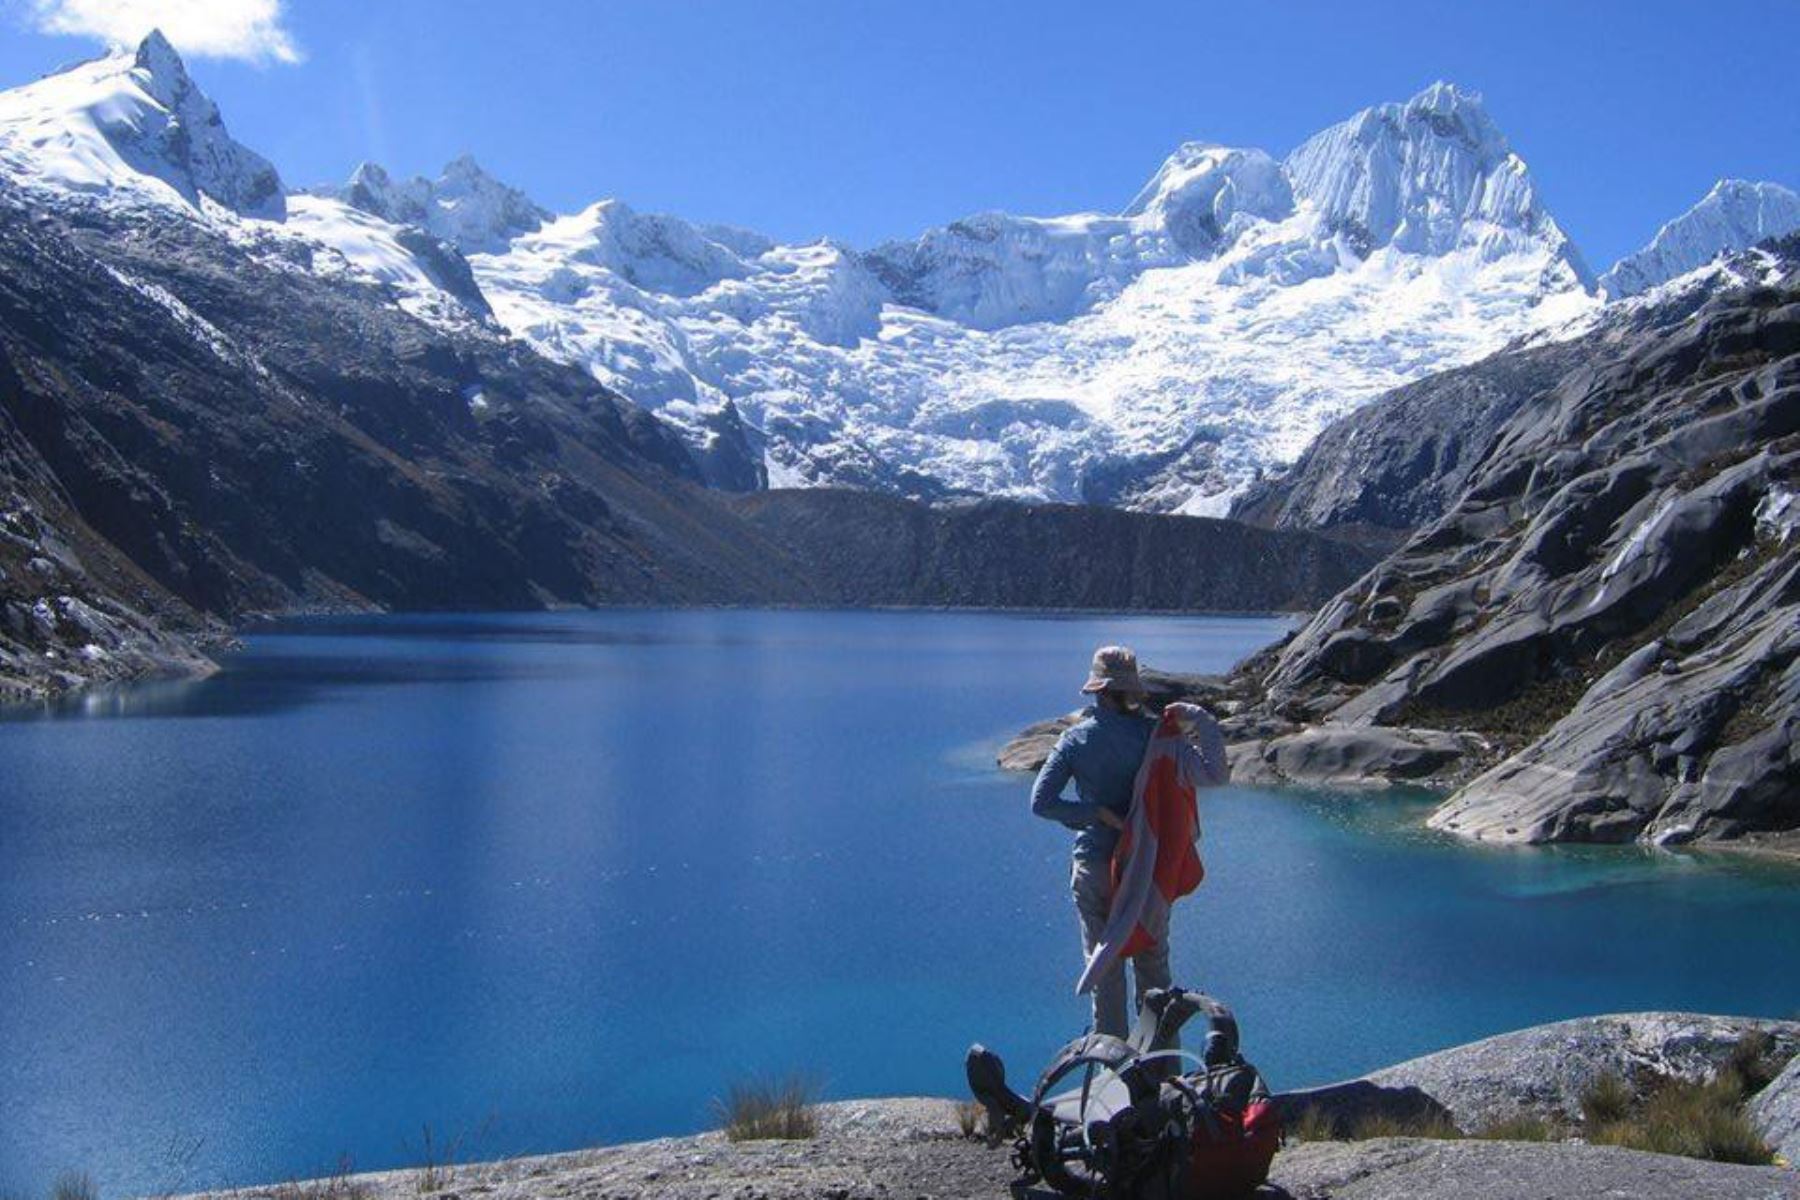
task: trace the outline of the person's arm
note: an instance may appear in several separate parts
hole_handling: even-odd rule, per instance
[[[1059,822],[1072,829],[1086,828],[1101,822],[1103,809],[1100,805],[1062,799],[1062,793],[1072,776],[1069,743],[1066,736],[1059,739],[1040,770],[1032,789],[1031,808],[1034,815]]]
[[[1198,705],[1182,703],[1168,705],[1164,712],[1173,712],[1183,734],[1198,752],[1200,767],[1198,785],[1204,787],[1220,786],[1230,781],[1230,770],[1226,744],[1222,728],[1209,711]]]

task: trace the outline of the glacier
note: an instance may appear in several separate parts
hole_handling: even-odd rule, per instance
[[[1283,162],[1260,150],[1191,142],[1178,148],[1119,211],[1040,218],[985,212],[865,252],[828,239],[802,246],[638,212],[614,199],[540,223],[496,249],[487,233],[461,243],[499,323],[550,356],[580,364],[604,382],[693,432],[727,399],[757,432],[771,485],[874,487],[930,497],[969,493],[1106,503],[1201,514],[1219,514],[1257,474],[1289,463],[1327,421],[1392,386],[1486,354],[1517,337],[1569,325],[1598,303],[1587,266],[1537,198],[1527,170],[1473,94],[1439,83],[1405,103],[1374,107],[1310,139]],[[356,203],[354,182],[338,196]]]

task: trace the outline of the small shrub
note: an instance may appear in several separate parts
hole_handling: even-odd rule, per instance
[[[1472,1136],[1484,1140],[1527,1142],[1544,1142],[1555,1140],[1557,1132],[1548,1121],[1536,1115],[1520,1112],[1508,1117],[1496,1120],[1477,1130]]]
[[[1629,1115],[1636,1103],[1636,1095],[1630,1085],[1619,1075],[1609,1072],[1596,1079],[1581,1095],[1580,1104],[1584,1128],[1591,1129],[1602,1127],[1622,1120]]]
[[[66,1171],[57,1177],[52,1186],[49,1200],[98,1200],[98,1192],[90,1176],[84,1172]]]
[[[726,1138],[732,1141],[779,1139],[785,1140],[810,1139],[817,1134],[817,1117],[814,1109],[819,1089],[809,1080],[796,1076],[781,1079],[753,1081],[731,1085],[723,1099],[714,1103]]]

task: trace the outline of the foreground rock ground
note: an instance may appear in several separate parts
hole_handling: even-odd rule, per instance
[[[1009,1147],[991,1147],[961,1135],[953,1101],[903,1099],[828,1105],[819,1137],[810,1141],[730,1143],[717,1133],[463,1168],[449,1173],[437,1195],[465,1200],[568,1198],[572,1200],[725,1200],[884,1200],[1006,1197],[1013,1175]],[[1734,1166],[1596,1146],[1386,1138],[1354,1143],[1329,1142],[1291,1145],[1279,1155],[1263,1200],[1400,1200],[1574,1200],[1605,1196],[1646,1200],[1765,1200],[1800,1197],[1800,1173],[1773,1167]],[[421,1195],[417,1171],[360,1177],[346,1182],[260,1190],[253,1200],[411,1200]]]
[[[916,1098],[835,1103],[821,1107],[819,1136],[811,1140],[732,1143],[717,1133],[437,1170],[433,1178],[411,1170],[257,1189],[237,1194],[236,1200],[413,1200],[425,1194],[445,1200],[646,1200],[652,1196],[683,1200],[901,1200],[907,1198],[1005,1197],[1015,1175],[1009,1146],[993,1147],[963,1134],[956,1102]],[[1741,1038],[1759,1031],[1781,1057],[1800,1051],[1800,1023],[1669,1013],[1642,1013],[1572,1020],[1507,1034],[1403,1063],[1355,1081],[1286,1096],[1291,1107],[1323,1107],[1345,1116],[1425,1105],[1469,1128],[1519,1113],[1566,1117],[1579,1107],[1579,1092],[1603,1072],[1704,1078],[1726,1061]],[[1640,1200],[1800,1200],[1800,1171],[1780,1166],[1738,1166],[1573,1142],[1539,1143],[1387,1137],[1364,1141],[1292,1143],[1278,1156],[1264,1200],[1577,1200],[1600,1197]],[[1751,1104],[1750,1112],[1778,1151],[1789,1145],[1800,1101],[1800,1057]]]

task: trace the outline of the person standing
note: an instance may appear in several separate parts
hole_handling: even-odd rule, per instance
[[[1112,899],[1111,860],[1132,803],[1135,781],[1156,723],[1144,710],[1145,693],[1135,653],[1126,646],[1107,646],[1096,650],[1083,692],[1094,697],[1094,705],[1061,736],[1037,776],[1031,795],[1032,813],[1076,830],[1070,883],[1081,928],[1084,955],[1091,955],[1105,930]],[[1092,992],[1094,1031],[1124,1038],[1132,1016],[1127,1004],[1124,967],[1107,972]],[[1171,979],[1167,941],[1130,959],[1136,1000],[1140,1005],[1147,990],[1169,986]],[[1071,780],[1075,784],[1076,800],[1062,796]]]

